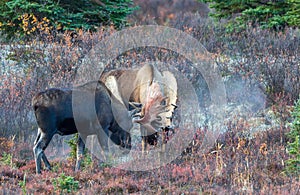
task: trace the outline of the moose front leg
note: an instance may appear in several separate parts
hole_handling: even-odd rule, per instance
[[[142,143],[142,155],[144,156],[146,154],[147,148],[147,131],[144,127],[140,127],[141,131]]]
[[[80,166],[82,161],[84,157],[85,143],[84,144],[83,140],[80,136],[79,134],[78,136],[77,144],[76,159],[77,157],[76,162],[75,171],[79,171],[80,170]]]

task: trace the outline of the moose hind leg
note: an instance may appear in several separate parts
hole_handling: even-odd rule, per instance
[[[41,173],[41,160],[42,150],[40,148],[40,144],[37,143],[40,143],[41,137],[41,133],[40,128],[38,128],[38,132],[36,140],[35,140],[33,149],[35,161],[36,167],[36,173]]]
[[[53,136],[53,134],[47,135],[41,131],[40,127],[38,130],[38,134],[36,139],[35,142],[33,150],[35,159],[36,167],[36,171],[37,173],[41,173],[41,160],[42,158],[48,170],[51,170],[51,166],[44,153],[44,151],[47,147]]]
[[[42,153],[42,159],[47,169],[47,170],[51,170],[51,166],[45,154],[44,155],[44,150]]]

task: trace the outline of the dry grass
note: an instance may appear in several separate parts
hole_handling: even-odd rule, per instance
[[[189,149],[189,153],[184,153],[175,160],[167,165],[154,170],[135,172],[122,170],[112,167],[106,167],[99,165],[96,160],[92,165],[77,173],[73,172],[74,162],[63,159],[57,159],[52,161],[53,171],[48,172],[44,172],[40,175],[35,175],[35,165],[33,160],[24,160],[19,156],[25,152],[15,152],[20,151],[19,147],[28,147],[18,144],[13,152],[11,152],[11,144],[7,146],[6,151],[11,153],[13,157],[10,165],[0,165],[1,193],[18,193],[23,192],[19,182],[23,181],[25,173],[26,184],[25,189],[28,194],[34,193],[50,194],[57,193],[61,189],[55,189],[53,182],[53,178],[59,178],[62,171],[65,175],[73,177],[75,181],[79,181],[79,188],[76,193],[85,193],[92,194],[96,193],[107,194],[149,193],[154,194],[161,193],[166,194],[173,193],[177,194],[179,193],[196,194],[200,193],[209,194],[232,194],[295,194],[299,193],[299,178],[294,178],[287,176],[284,172],[285,161],[288,157],[285,147],[287,140],[285,134],[287,130],[274,129],[258,134],[252,139],[247,139],[243,137],[239,137],[238,131],[243,131],[243,129],[237,129],[237,130],[225,133],[212,150],[206,153],[199,151],[199,143],[203,134],[201,130],[198,131],[198,135]],[[2,140],[7,142],[14,142],[7,140]],[[30,155],[30,151],[26,151]]]

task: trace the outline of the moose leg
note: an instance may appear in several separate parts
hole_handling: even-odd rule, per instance
[[[143,127],[141,127],[142,142],[142,155],[145,155],[145,151],[147,150],[147,132],[145,128]]]
[[[44,153],[43,151],[42,153],[42,159],[48,170],[51,170],[51,166],[45,154]]]
[[[39,143],[41,138],[41,135],[40,128],[38,128],[38,133],[36,139],[34,143],[34,147],[33,149],[35,160],[36,167],[36,171],[37,173],[41,173],[40,168],[41,170],[41,154],[42,156],[41,152],[42,153],[39,149],[37,143]]]
[[[162,138],[161,146],[161,150],[159,155],[161,156],[159,157],[161,162],[165,162],[164,161],[166,157],[166,145],[167,141],[166,130],[165,128],[162,129],[161,138],[162,136],[161,140]]]
[[[75,171],[79,171],[80,169],[80,165],[82,160],[84,156],[84,154],[85,144],[80,136],[81,135],[78,135],[77,148],[77,158],[76,162]]]
[[[54,134],[48,134],[48,135],[42,132],[42,131],[39,127],[38,132],[38,134],[36,139],[35,142],[33,150],[35,159],[36,167],[36,171],[37,173],[41,173],[41,160],[42,158],[48,170],[51,170],[51,166],[44,153],[45,148],[46,149]]]
[[[108,127],[103,127],[103,129],[101,129],[101,130],[97,132],[97,138],[99,143],[102,150],[102,152],[101,152],[104,159],[105,161],[106,159],[109,151],[108,146],[108,141],[109,137],[107,136],[109,136]]]
[[[142,138],[142,155],[145,155],[145,152],[147,148],[147,143],[146,139],[147,139],[144,135]]]

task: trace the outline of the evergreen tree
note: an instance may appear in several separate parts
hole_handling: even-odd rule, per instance
[[[287,0],[283,1],[269,0],[221,0],[199,0],[202,2],[209,3],[210,8],[213,10],[211,16],[217,19],[228,19],[231,23],[241,27],[247,24],[255,25],[259,24],[262,28],[268,28],[281,29],[287,26],[294,27],[300,27],[300,0]]]
[[[54,30],[74,30],[78,29],[93,30],[98,26],[103,25],[109,25],[113,24],[117,29],[127,24],[126,22],[126,18],[135,8],[132,0],[78,0],[74,1],[68,0],[0,0],[0,29],[3,35],[6,35],[10,38],[37,33],[39,31],[49,33]]]

